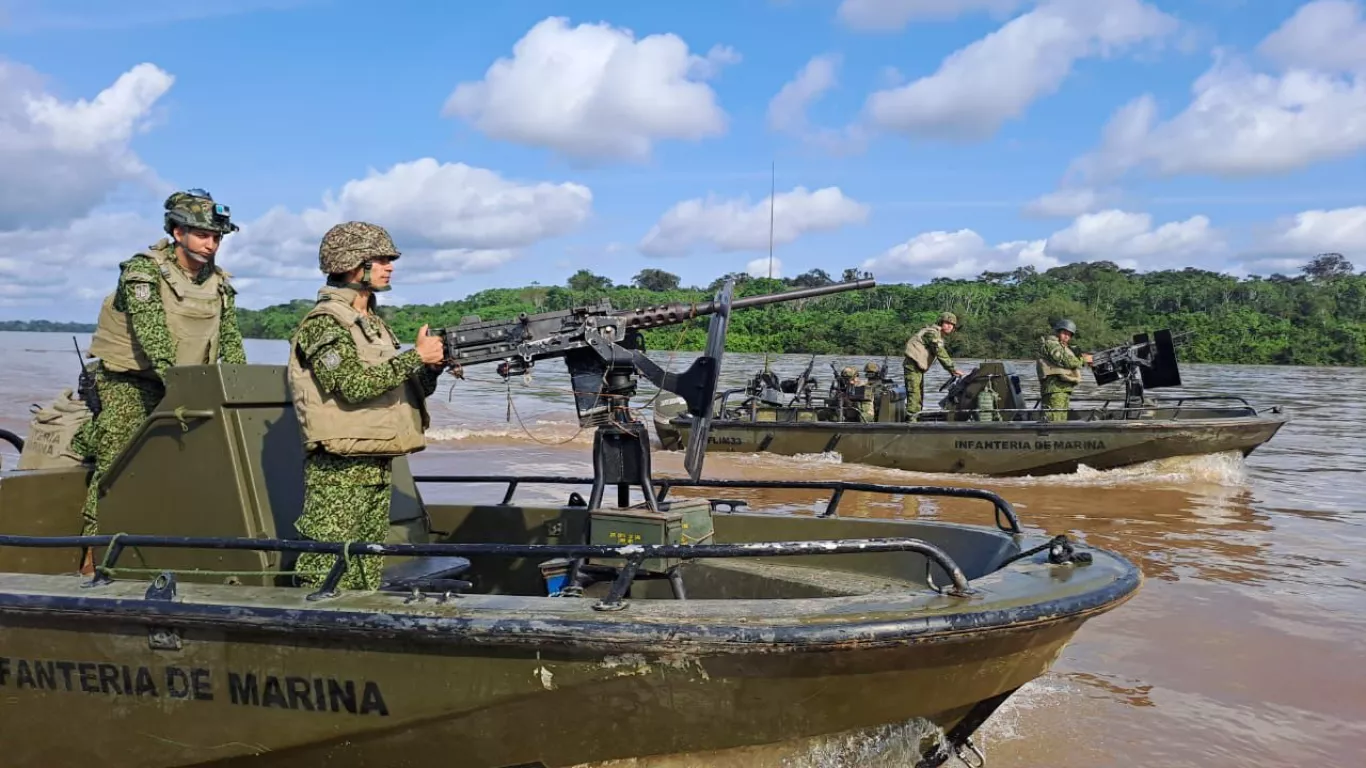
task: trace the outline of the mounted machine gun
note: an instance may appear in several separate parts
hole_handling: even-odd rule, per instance
[[[644,424],[631,415],[628,399],[635,394],[637,372],[660,388],[683,397],[694,423],[685,455],[685,466],[694,482],[700,477],[730,312],[739,309],[875,287],[875,280],[864,279],[780,293],[732,299],[733,281],[727,281],[713,301],[699,304],[674,303],[631,310],[615,310],[606,299],[588,306],[528,315],[505,321],[485,321],[473,316],[456,326],[428,331],[443,338],[446,362],[463,366],[497,362],[499,374],[506,378],[528,372],[539,359],[564,358],[570,374],[580,425],[597,427],[593,446],[594,482],[588,507],[599,509],[605,484],[617,484],[619,505],[625,507],[630,485],[639,487],[651,512],[657,511],[656,496],[650,482],[649,438]],[[683,373],[668,373],[646,356],[642,330],[680,324],[700,316],[711,316],[706,347],[701,356]]]
[[[1191,335],[1188,331],[1175,335],[1169,330],[1163,329],[1155,332],[1151,341],[1146,333],[1135,334],[1132,343],[1103,350],[1092,353],[1092,372],[1097,385],[1104,385],[1123,379],[1125,386],[1125,408],[1143,407],[1145,389],[1181,386],[1181,379],[1175,351],[1176,345]]]

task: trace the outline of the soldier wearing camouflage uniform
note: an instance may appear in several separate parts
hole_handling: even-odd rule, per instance
[[[952,311],[939,314],[936,324],[925,326],[910,337],[906,343],[904,352],[903,371],[906,387],[906,421],[914,421],[922,408],[924,377],[934,361],[938,361],[945,371],[955,378],[963,375],[955,366],[947,351],[943,337],[953,332],[958,324],[957,316]]]
[[[164,376],[172,366],[247,362],[235,309],[235,293],[225,272],[213,262],[225,234],[240,230],[230,219],[230,210],[199,188],[172,194],[164,203],[164,230],[168,236],[121,264],[116,290],[104,300],[89,352],[99,359],[95,383],[101,407],[97,416],[73,442],[74,448],[96,459],[83,512],[83,534],[97,533],[98,484],[113,461],[165,395]],[[82,570],[91,569],[88,560]]]
[[[376,311],[375,293],[388,290],[394,262],[400,255],[384,228],[364,222],[347,222],[333,227],[323,237],[319,251],[320,268],[329,278],[291,339],[288,375],[294,404],[301,426],[306,457],[304,463],[305,501],[296,529],[304,539],[334,542],[384,542],[388,534],[392,458],[423,450],[429,419],[424,400],[433,393],[444,367],[442,342],[421,327],[413,349],[400,353],[398,340]],[[360,556],[352,561],[340,585],[344,588],[374,590],[380,585],[382,559]],[[300,556],[295,568],[303,585],[318,586],[336,560],[334,555],[306,553]]]
[[[850,392],[850,400],[866,422],[874,421],[874,413],[873,402],[871,398],[871,388],[865,380],[860,377],[857,369],[852,366],[847,366],[841,370],[842,383],[846,386],[846,392]],[[863,393],[860,397],[853,394],[855,387],[863,387]]]
[[[1068,345],[1077,332],[1075,324],[1069,319],[1061,319],[1053,324],[1054,334],[1040,338],[1039,352],[1036,362],[1037,375],[1040,383],[1042,407],[1046,409],[1045,418],[1050,421],[1067,421],[1072,392],[1080,382],[1082,366],[1092,364],[1092,356],[1085,353],[1078,355]]]

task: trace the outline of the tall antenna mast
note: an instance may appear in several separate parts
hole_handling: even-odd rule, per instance
[[[774,241],[774,229],[776,186],[776,161],[771,161],[770,211],[769,251],[768,278],[773,279]],[[766,347],[764,361],[764,372],[768,372],[770,368],[769,352]]]

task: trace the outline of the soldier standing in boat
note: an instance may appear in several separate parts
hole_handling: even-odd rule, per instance
[[[874,421],[874,410],[872,396],[872,387],[870,382],[860,377],[858,369],[852,366],[847,366],[840,372],[850,401],[866,422]]]
[[[121,264],[117,288],[103,301],[89,355],[99,358],[95,380],[100,409],[87,429],[78,434],[72,445],[81,453],[94,456],[95,464],[83,510],[83,535],[98,533],[98,489],[103,476],[165,394],[164,377],[172,366],[247,362],[235,309],[235,293],[225,272],[213,261],[225,235],[240,229],[230,221],[230,210],[201,188],[172,194],[164,203],[164,230],[168,236]],[[92,569],[87,549],[81,571]]]
[[[1078,333],[1075,325],[1070,319],[1060,319],[1053,324],[1054,334],[1040,338],[1039,354],[1036,363],[1037,374],[1040,384],[1042,406],[1048,421],[1067,421],[1071,393],[1081,381],[1081,368],[1092,363],[1092,356],[1088,353],[1076,354],[1068,344]]]
[[[903,370],[906,386],[906,421],[915,420],[922,407],[924,377],[935,360],[955,379],[963,375],[955,366],[945,347],[944,336],[952,333],[958,325],[958,319],[953,312],[944,312],[939,315],[935,324],[925,326],[912,335],[905,344]]]
[[[353,221],[336,225],[325,234],[319,248],[320,270],[328,276],[314,307],[303,319],[291,340],[288,377],[304,443],[305,501],[295,529],[305,539],[333,542],[383,542],[388,534],[392,458],[423,450],[429,419],[424,399],[432,394],[445,367],[441,338],[428,335],[426,324],[418,332],[413,349],[400,352],[398,340],[376,310],[376,293],[389,290],[394,262],[400,255],[387,231],[375,224]],[[374,591],[380,584],[382,558],[360,556],[352,561],[340,586]],[[318,586],[336,560],[333,554],[304,553],[295,564],[301,583]]]

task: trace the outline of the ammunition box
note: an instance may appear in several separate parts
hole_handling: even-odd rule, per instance
[[[591,515],[590,530],[590,544],[607,546],[702,544],[712,543],[714,536],[711,505],[706,499],[689,499],[667,503],[658,514],[649,511],[643,504],[625,509],[606,509],[594,511]],[[641,571],[663,574],[683,561],[677,558],[652,558],[643,562]],[[622,558],[594,559],[594,563],[618,567],[625,565]]]

